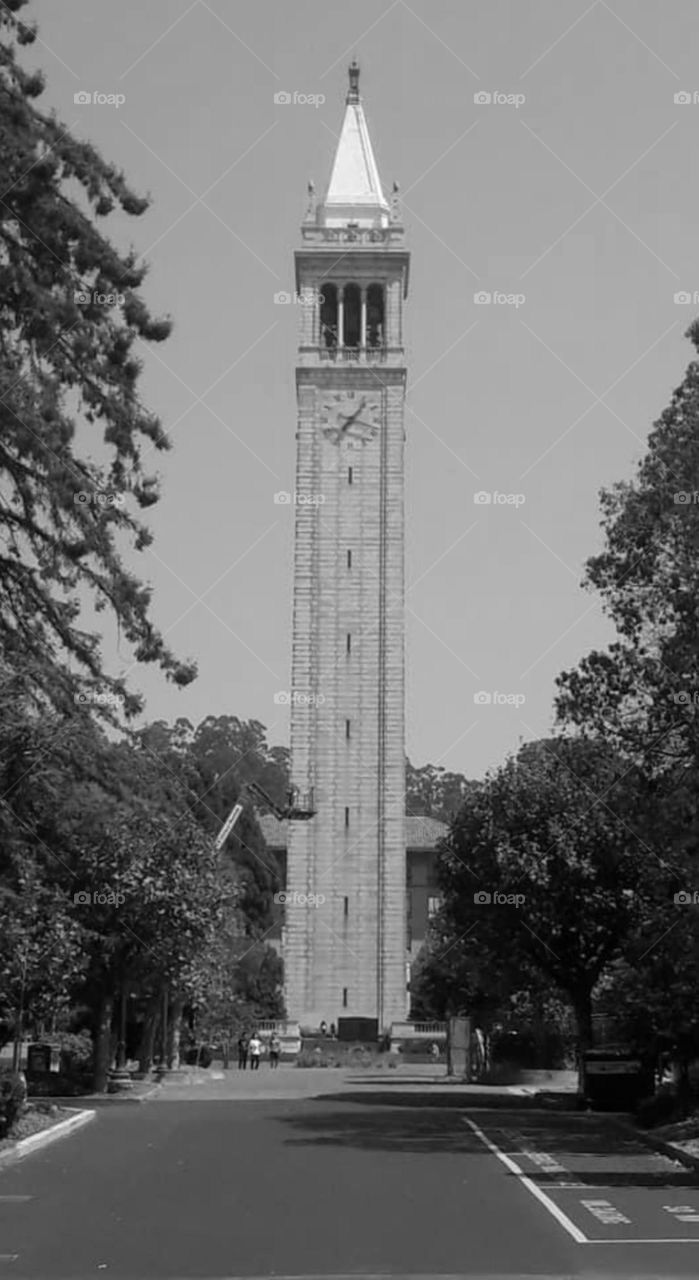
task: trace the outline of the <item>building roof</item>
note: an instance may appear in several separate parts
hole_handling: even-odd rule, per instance
[[[389,220],[389,206],[384,196],[358,89],[359,69],[355,62],[350,69],[350,87],[347,95],[345,114],[327,192],[319,210],[319,220],[326,226],[339,226],[352,221],[364,226],[387,225]]]
[[[416,850],[430,850],[435,848],[437,844],[448,832],[448,825],[440,820],[424,815],[406,815],[406,848]],[[258,821],[266,842],[270,848],[287,849],[287,832],[288,822],[279,820],[273,814],[258,815]]]

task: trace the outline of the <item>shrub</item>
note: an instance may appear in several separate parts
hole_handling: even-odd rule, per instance
[[[198,1065],[205,1069],[209,1067],[213,1060],[213,1054],[211,1049],[207,1046],[193,1046],[188,1049],[185,1054],[185,1064],[189,1066],[194,1066]]]
[[[45,1097],[76,1097],[91,1092],[92,1086],[92,1079],[89,1073],[72,1074],[68,1075],[61,1072],[47,1072],[32,1078],[31,1085],[31,1099]]]
[[[7,1069],[0,1069],[0,1138],[6,1137],[25,1110],[27,1095],[27,1086],[24,1074]]]
[[[657,1125],[671,1122],[678,1113],[678,1100],[671,1092],[657,1093],[640,1101],[636,1110],[636,1117],[639,1124],[644,1127],[650,1128]]]
[[[83,1031],[78,1034],[70,1033],[60,1033],[56,1038],[60,1051],[61,1073],[67,1075],[73,1075],[80,1076],[89,1074],[93,1066],[93,1042],[89,1031]]]

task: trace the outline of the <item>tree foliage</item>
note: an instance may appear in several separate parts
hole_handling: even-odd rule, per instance
[[[168,443],[158,418],[141,403],[138,392],[140,342],[160,342],[169,335],[170,321],[152,318],[139,291],[147,271],[135,252],[119,254],[98,225],[115,209],[136,217],[145,211],[148,202],[135,195],[118,169],[104,161],[90,143],[76,140],[59,120],[36,106],[44,87],[41,75],[25,71],[17,56],[17,45],[31,43],[35,32],[18,17],[26,0],[14,0],[0,9],[0,160],[4,191],[0,214],[0,655],[21,665],[40,698],[65,707],[74,700],[79,683],[103,695],[109,689],[135,711],[139,701],[103,668],[98,637],[81,626],[81,606],[89,598],[97,610],[110,609],[139,662],[156,662],[176,684],[187,684],[195,674],[192,664],[177,661],[150,620],[150,592],[125,565],[120,548],[146,549],[152,536],[137,514],[158,499],[157,480],[143,470],[144,449],[164,450]]]

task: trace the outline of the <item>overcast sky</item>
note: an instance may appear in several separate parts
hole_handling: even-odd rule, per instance
[[[681,379],[694,349],[683,335],[699,306],[675,303],[676,292],[699,290],[697,235],[699,102],[675,103],[676,93],[698,91],[696,4],[688,0],[400,0],[339,5],[311,0],[33,0],[41,41],[24,55],[48,74],[43,100],[77,136],[90,138],[154,204],[140,220],[113,216],[103,225],[120,247],[133,243],[151,266],[143,294],[154,312],[172,314],[176,328],[168,343],[142,351],[142,396],[168,427],[175,449],[151,460],[163,476],[163,500],[148,513],[156,541],[133,565],[155,589],[154,618],[178,654],[198,660],[200,677],[186,692],[174,690],[154,669],[137,668],[131,682],[147,696],[147,719],[231,714],[263,721],[273,743],[287,743],[288,715],[273,699],[290,684],[293,507],[274,505],[274,493],[294,486],[296,307],[275,305],[274,293],[293,288],[293,259],[310,176],[325,187],[343,114],[349,60],[361,62],[360,86],[384,188],[400,180],[412,259],[408,305],[407,492],[407,750],[414,763],[434,762],[476,777],[523,741],[551,731],[555,676],[613,637],[596,598],[580,589],[584,560],[600,547],[598,489],[631,475],[652,425]],[[104,647],[116,673],[130,668],[130,654],[109,628]],[[524,696],[521,705],[474,705],[479,690]],[[73,103],[79,91],[126,97],[122,105]],[[279,92],[325,96],[321,104],[274,104]],[[476,304],[476,291],[524,296],[524,301]],[[480,492],[523,495],[516,502],[475,504]],[[518,99],[476,103],[477,92]]]

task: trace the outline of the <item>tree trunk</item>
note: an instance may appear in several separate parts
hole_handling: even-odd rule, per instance
[[[587,1084],[585,1062],[585,1052],[593,1046],[591,989],[574,993],[573,1002],[576,1021],[578,1046],[578,1095],[582,1097],[586,1096]]]
[[[182,1017],[184,1006],[184,999],[178,998],[173,1000],[171,1008],[168,1036],[167,1064],[169,1068],[178,1068],[180,1064],[180,1045]]]
[[[138,1049],[139,1071],[144,1073],[149,1071],[152,1066],[156,1036],[160,1021],[160,1013],[161,999],[159,993],[150,997],[146,1010],[140,1044]]]
[[[689,1076],[689,1057],[684,1053],[680,1056],[678,1064],[677,1093],[677,1101],[681,1119],[685,1121],[691,1113],[692,1109],[692,1094]]]
[[[95,1053],[93,1086],[96,1093],[106,1092],[108,1073],[111,1065],[112,1051],[112,1023],[114,1004],[112,991],[103,993],[100,1000],[95,1039]]]

